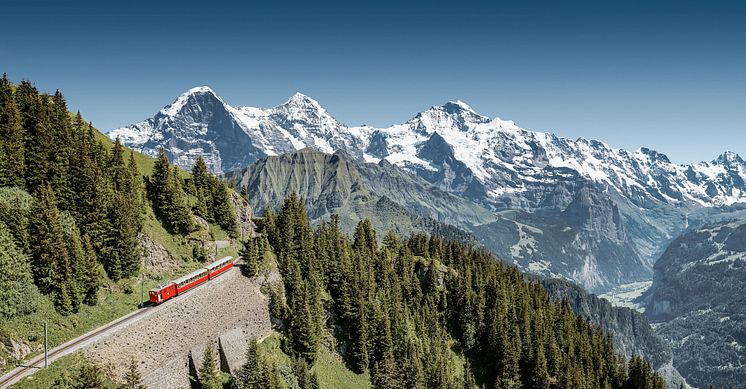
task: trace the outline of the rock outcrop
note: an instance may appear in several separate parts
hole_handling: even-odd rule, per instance
[[[178,261],[160,244],[145,234],[139,232],[138,239],[142,255],[142,264],[147,272],[150,272],[158,274],[175,270],[179,267]]]

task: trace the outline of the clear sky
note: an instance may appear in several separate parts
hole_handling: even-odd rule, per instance
[[[524,128],[603,140],[612,146],[634,149],[644,145],[668,154],[674,162],[710,160],[727,149],[746,155],[746,5],[736,1],[554,1],[468,2],[349,1],[344,3],[275,1],[268,2],[184,1],[63,1],[3,0],[0,6],[0,71],[6,71],[12,80],[29,79],[46,92],[61,88],[70,105],[105,131],[147,118],[190,87],[207,84],[232,105],[275,106],[298,90],[316,99],[343,123],[382,126],[405,121],[423,109],[460,98],[484,115],[512,120]]]

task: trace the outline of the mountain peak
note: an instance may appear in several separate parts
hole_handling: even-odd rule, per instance
[[[202,95],[208,95],[222,102],[220,98],[210,87],[206,86],[198,86],[194,87],[183,93],[171,104],[163,108],[160,112],[161,113],[168,116],[174,116],[187,104],[189,100],[195,96]]]
[[[491,120],[489,118],[476,112],[470,105],[461,100],[451,100],[440,106],[435,106],[430,109],[430,112],[434,111],[446,114],[449,116],[458,116],[468,121],[477,122],[487,122]]]
[[[718,156],[717,159],[712,163],[723,165],[741,164],[741,165],[745,164],[744,160],[736,153],[731,151],[727,151]]]
[[[466,111],[477,114],[468,104],[460,100],[451,100],[446,103],[441,107],[448,112],[453,111]]]
[[[186,92],[184,93],[187,94],[208,93],[215,94],[215,92],[208,86],[198,86],[190,89]]]
[[[288,99],[284,105],[308,106],[313,106],[321,108],[320,104],[315,100],[304,94],[299,92],[297,92]]]

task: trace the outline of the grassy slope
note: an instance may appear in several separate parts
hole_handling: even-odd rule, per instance
[[[135,310],[140,302],[140,285],[137,279],[128,279],[116,283],[110,282],[99,291],[99,303],[92,307],[82,305],[78,313],[67,316],[63,316],[56,312],[49,298],[43,297],[38,310],[32,314],[0,322],[0,339],[7,338],[24,341],[30,344],[34,351],[26,359],[33,357],[43,351],[43,322],[47,320],[49,327],[49,346],[54,347]],[[192,248],[184,237],[174,236],[168,233],[155,218],[152,210],[149,206],[146,210],[143,232],[154,240],[162,245],[179,261],[180,269],[172,273],[156,274],[146,274],[145,290],[147,290],[163,282],[177,277],[201,266],[200,262],[192,261]],[[139,153],[135,153],[135,160],[142,175],[152,175],[155,159]],[[235,244],[219,251],[218,256],[230,255],[237,257],[239,247]],[[211,226],[210,230],[215,239],[226,239],[227,234],[216,226]],[[97,138],[109,149],[114,143],[103,134],[97,132]],[[9,362],[7,366],[0,365],[0,373],[12,369],[16,365],[5,355],[0,355],[0,358],[6,358]],[[188,176],[188,172],[183,172],[184,176]],[[203,236],[210,236],[203,231]]]
[[[323,346],[319,351],[316,363],[312,369],[318,376],[320,387],[333,389],[338,388],[368,388],[371,386],[368,374],[357,374],[347,369],[342,360],[336,355]],[[259,353],[268,361],[274,362],[277,366],[280,372],[291,371],[291,358],[283,352],[280,345],[281,343],[282,335],[276,332],[259,344]]]
[[[12,386],[15,389],[27,389],[50,388],[54,388],[55,381],[61,376],[65,374],[72,378],[78,375],[81,368],[86,362],[83,356],[79,354],[66,356],[51,364],[48,369],[41,369],[33,375]]]

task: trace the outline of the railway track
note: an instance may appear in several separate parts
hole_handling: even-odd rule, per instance
[[[99,336],[116,327],[130,321],[143,315],[156,307],[144,307],[98,328],[52,349],[48,353],[48,360],[50,363],[61,357],[72,353],[85,346]],[[32,374],[38,369],[43,368],[45,355],[41,354],[12,370],[8,373],[0,377],[0,388],[7,388],[24,378]]]
[[[158,305],[146,306],[119,318],[78,337],[49,350],[48,355],[48,362],[51,363],[55,360],[79,350],[94,342],[99,337],[144,315],[164,308],[182,300],[177,297],[164,302]],[[42,368],[44,364],[44,354],[35,357],[0,377],[0,389],[7,388]],[[206,285],[211,285],[210,281],[198,285],[185,293],[192,293],[201,289]],[[230,271],[238,271],[238,267],[234,266]],[[241,263],[240,259],[236,263],[237,265]]]

